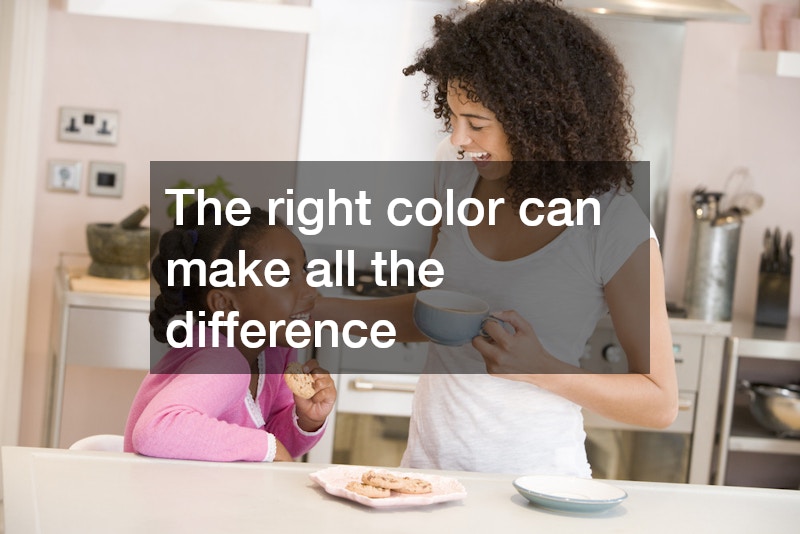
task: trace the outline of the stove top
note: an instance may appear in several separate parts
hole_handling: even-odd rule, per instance
[[[354,269],[355,279],[355,284],[352,286],[345,286],[345,289],[360,296],[375,297],[386,297],[414,293],[422,289],[421,285],[408,286],[408,277],[398,272],[397,281],[397,285],[393,286],[389,285],[390,277],[390,273],[386,271],[383,272],[383,281],[387,285],[379,286],[376,282],[374,272],[370,270],[362,270]]]

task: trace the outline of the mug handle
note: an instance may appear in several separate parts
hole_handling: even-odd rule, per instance
[[[513,335],[516,331],[511,324],[493,315],[489,315],[482,321],[480,330],[479,335],[487,339],[492,339],[490,335],[484,330],[483,325],[485,325],[487,321],[493,321],[498,323],[502,325],[506,331]]]

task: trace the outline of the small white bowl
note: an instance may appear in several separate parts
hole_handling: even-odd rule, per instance
[[[514,486],[520,494],[533,503],[547,508],[573,512],[598,512],[607,510],[617,505],[627,498],[627,494],[624,490],[608,484],[591,479],[575,477],[550,475],[529,475],[520,477],[513,481]]]

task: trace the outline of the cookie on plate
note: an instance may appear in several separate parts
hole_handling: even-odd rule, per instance
[[[362,483],[354,480],[349,482],[348,483],[345,488],[350,491],[369,498],[386,498],[391,496],[391,492],[388,488],[384,488]]]
[[[307,400],[315,395],[314,385],[314,378],[311,374],[303,372],[302,364],[296,362],[292,362],[287,365],[284,375],[284,378],[290,390],[296,395]]]
[[[370,470],[362,474],[362,478],[361,482],[365,484],[388,489],[393,490],[399,493],[412,494],[423,494],[432,492],[432,486],[430,482],[419,478],[405,477],[398,476],[388,472],[381,472]]]

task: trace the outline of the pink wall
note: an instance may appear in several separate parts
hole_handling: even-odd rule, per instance
[[[149,204],[149,161],[154,160],[295,160],[297,153],[306,42],[306,35],[111,19],[66,14],[53,4],[48,21],[46,83],[43,105],[39,174],[35,178],[38,188],[36,206],[24,386],[21,443],[39,445],[47,386],[47,344],[50,326],[53,275],[60,252],[86,252],[84,228],[88,222],[116,221],[142,204]],[[76,368],[69,370],[64,426],[65,443],[103,426],[103,421],[85,421],[86,408],[102,397],[107,407],[102,417],[122,425],[142,373],[110,372]],[[123,198],[88,197],[85,181],[80,195],[45,190],[47,159],[81,160],[85,170],[91,160],[122,162],[127,167]],[[65,143],[57,141],[58,108],[64,106],[119,110],[120,134],[117,146]],[[289,184],[274,184],[280,192]]]
[[[800,236],[800,214],[797,209],[797,200],[800,195],[800,173],[797,158],[800,148],[800,79],[769,76],[740,71],[738,64],[741,52],[760,48],[758,16],[761,3],[754,0],[734,0],[736,4],[750,14],[752,21],[749,25],[694,22],[688,24],[677,123],[675,153],[663,252],[664,256],[668,299],[678,301],[683,297],[691,225],[690,194],[696,186],[703,184],[710,189],[722,190],[731,171],[738,166],[748,167],[754,179],[755,189],[765,197],[764,208],[745,220],[742,229],[734,298],[734,315],[752,317],[755,313],[759,256],[765,228],[779,226],[783,233],[792,230],[796,241]],[[800,316],[800,261],[795,261],[791,297],[791,316]]]

